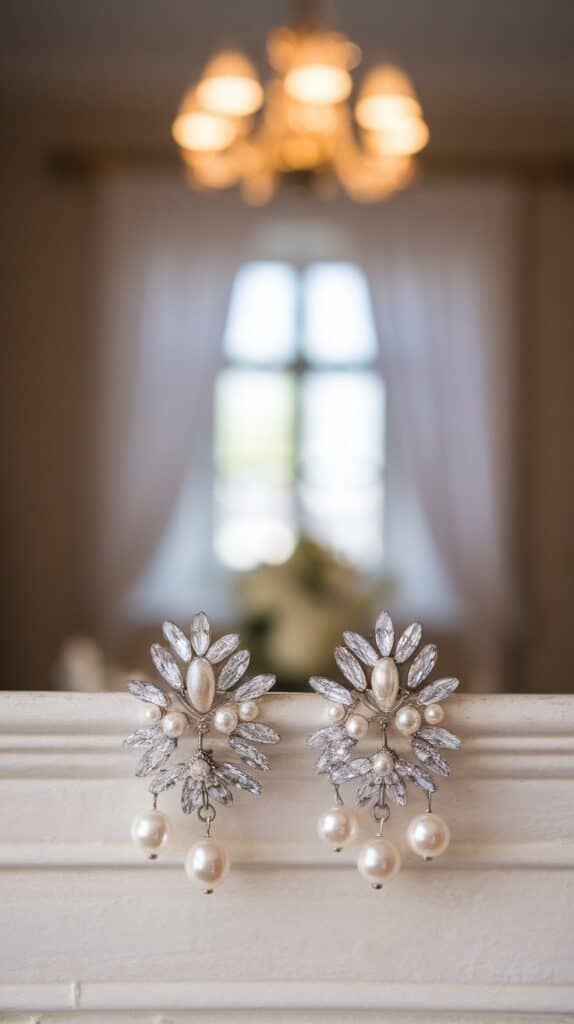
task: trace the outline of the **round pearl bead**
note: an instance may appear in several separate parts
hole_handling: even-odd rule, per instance
[[[156,724],[161,720],[162,714],[161,710],[156,704],[146,704],[141,713],[142,715],[142,721],[147,725],[152,725]]]
[[[196,780],[203,780],[209,777],[211,770],[210,766],[206,759],[202,757],[196,757],[191,763],[189,770],[189,774]]]
[[[398,710],[395,716],[395,724],[398,730],[405,735],[412,735],[420,728],[421,722],[421,716],[417,708],[411,705],[405,705]]]
[[[211,893],[217,885],[223,881],[229,870],[229,857],[222,844],[211,838],[206,838],[196,843],[188,851],[185,858],[185,871],[189,879],[200,886],[205,893]]]
[[[346,710],[345,706],[336,703],[330,702],[325,713],[326,718],[329,724],[340,724],[345,718],[346,714]]]
[[[247,722],[251,722],[257,719],[259,714],[259,709],[257,704],[253,701],[247,701],[239,704],[238,710],[241,721]]]
[[[394,759],[391,753],[387,749],[376,753],[373,757],[372,761],[374,773],[379,777],[383,777],[391,772],[394,767]]]
[[[225,705],[217,709],[214,714],[213,722],[216,729],[225,734],[231,734],[237,725],[239,718],[237,711],[232,705]]]
[[[397,873],[400,868],[400,854],[398,848],[389,839],[382,837],[377,837],[363,844],[359,853],[357,864],[358,869],[365,879],[371,883],[373,887],[378,889],[382,887],[383,883]]]
[[[412,851],[425,859],[431,859],[443,853],[448,847],[450,840],[450,832],[448,826],[439,815],[432,813],[424,813],[413,818],[409,824],[407,832],[407,841]]]
[[[369,722],[363,715],[357,714],[352,714],[347,719],[345,725],[345,729],[348,735],[354,739],[358,740],[362,738],[367,734],[369,726]]]
[[[444,710],[440,704],[431,704],[424,708],[424,718],[427,723],[433,725],[439,725],[444,720],[445,714]]]
[[[166,713],[162,721],[162,729],[165,735],[174,739],[179,738],[185,730],[187,725],[187,719],[184,713],[176,711],[171,711]]]
[[[142,849],[147,851],[152,857],[165,840],[167,833],[167,824],[165,816],[159,811],[153,810],[145,813],[137,817],[133,822],[131,828],[131,836],[134,843]]]
[[[357,823],[355,815],[345,807],[337,805],[331,808],[320,816],[317,823],[317,831],[320,838],[331,845],[336,852],[340,851],[342,847],[354,839],[357,829]]]

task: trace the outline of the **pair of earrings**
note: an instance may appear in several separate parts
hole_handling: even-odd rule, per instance
[[[437,662],[437,647],[430,643],[421,648],[422,626],[413,622],[396,640],[389,612],[382,611],[375,625],[374,643],[351,631],[343,634],[344,645],[335,648],[335,660],[345,683],[319,677],[310,678],[310,687],[325,698],[326,723],[309,737],[308,744],[320,750],[314,771],[327,777],[334,790],[335,803],[318,820],[318,835],[337,852],[354,839],[358,828],[357,816],[345,806],[339,787],[348,782],[358,783],[355,796],[359,808],[369,807],[377,827],[375,836],[361,847],[356,866],[376,890],[400,869],[400,851],[383,832],[391,813],[387,798],[404,807],[409,782],[426,794],[427,810],[411,819],[406,836],[411,850],[428,861],[446,851],[450,838],[448,826],[432,809],[432,797],[438,787],[434,775],[448,776],[451,770],[440,749],[458,749],[461,740],[441,725],[444,718],[443,701],[459,687],[456,678],[427,681]],[[268,724],[259,720],[262,700],[275,684],[276,677],[268,673],[245,679],[251,654],[240,646],[239,634],[227,634],[214,641],[207,615],[200,611],[193,619],[189,636],[171,621],[162,624],[166,645],[152,643],[151,657],[165,687],[134,679],[126,687],[143,705],[144,724],[123,741],[125,746],[141,750],[134,774],[148,778],[153,807],[133,820],[132,840],[151,859],[156,859],[169,831],[165,815],[156,808],[160,794],[181,783],[181,806],[184,814],[196,814],[205,834],[185,854],[185,874],[207,894],[223,881],[229,869],[228,851],[212,836],[217,804],[232,806],[234,788],[259,796],[263,790],[259,781],[232,760],[220,760],[208,744],[214,736],[225,737],[231,752],[251,771],[268,772],[272,764],[259,747],[279,742],[279,734]],[[190,758],[172,763],[180,738],[195,733],[196,748]],[[372,756],[357,756],[357,747],[373,725],[378,735],[377,749]],[[409,741],[413,761],[395,749],[394,733]]]

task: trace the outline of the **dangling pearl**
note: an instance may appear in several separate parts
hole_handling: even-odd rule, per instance
[[[421,722],[421,716],[417,708],[411,705],[406,705],[398,709],[394,721],[398,730],[405,735],[412,735],[420,728]]]
[[[346,713],[346,709],[344,705],[338,704],[331,701],[325,711],[325,716],[329,724],[340,724],[345,719]]]
[[[411,819],[407,831],[407,840],[412,851],[427,860],[440,855],[447,849],[450,841],[450,831],[444,820],[438,815],[434,813],[423,813]]]
[[[201,886],[204,893],[209,894],[223,881],[229,870],[229,858],[227,852],[222,844],[211,838],[205,838],[197,843],[188,850],[185,859],[185,871],[189,879]]]
[[[239,704],[239,716],[242,722],[251,722],[257,719],[259,712],[258,705],[253,701],[246,701]]]
[[[157,705],[148,703],[142,710],[142,721],[147,725],[157,724],[161,720],[162,714],[161,710]]]
[[[394,767],[394,759],[391,753],[387,749],[376,753],[372,758],[373,770],[376,775],[380,777],[383,777],[391,772]]]
[[[215,696],[215,678],[212,665],[206,658],[196,657],[191,661],[186,674],[186,687],[188,695],[194,707],[202,714],[210,710]]]
[[[357,714],[351,714],[348,718],[345,724],[345,729],[348,735],[354,739],[361,739],[367,734],[369,726],[369,722],[363,715]]]
[[[190,764],[189,769],[189,773],[195,780],[205,780],[211,775],[211,767],[208,761],[201,755],[194,758]]]
[[[187,719],[185,714],[177,711],[169,711],[164,717],[162,721],[162,729],[165,735],[174,739],[181,737],[187,726]]]
[[[238,724],[239,717],[235,708],[231,705],[226,705],[218,708],[215,712],[213,720],[214,725],[217,730],[225,734],[231,734]]]
[[[392,657],[384,657],[377,662],[373,669],[371,677],[371,687],[376,701],[380,708],[385,712],[391,710],[395,703],[398,694],[400,682],[398,668]]]
[[[151,810],[135,818],[131,827],[131,836],[134,843],[142,849],[148,852],[152,859],[157,856],[156,852],[165,840],[167,835],[167,824],[165,816],[157,810]]]
[[[384,883],[400,870],[400,854],[398,848],[389,839],[382,837],[377,837],[363,844],[358,856],[357,865],[359,871],[367,881],[371,882],[373,888],[380,889]]]
[[[331,845],[336,853],[341,851],[342,847],[354,839],[357,829],[357,821],[355,815],[345,807],[337,805],[331,808],[320,816],[317,823],[317,831],[320,838]]]
[[[430,704],[424,708],[424,718],[427,723],[433,725],[439,725],[444,720],[445,714],[443,707],[439,704]]]

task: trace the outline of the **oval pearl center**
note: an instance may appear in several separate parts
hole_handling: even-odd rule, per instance
[[[198,657],[193,659],[187,670],[186,679],[186,689],[191,702],[198,712],[205,713],[211,709],[215,695],[215,676],[211,663],[205,658]]]
[[[371,684],[373,694],[378,705],[384,711],[390,711],[396,702],[400,684],[398,668],[393,658],[389,657],[384,657],[377,662],[372,671]]]

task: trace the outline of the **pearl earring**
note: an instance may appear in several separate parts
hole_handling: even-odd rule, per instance
[[[131,680],[126,689],[143,703],[143,724],[124,741],[124,746],[143,750],[135,770],[135,775],[151,777],[149,789],[153,799],[152,809],[136,818],[132,825],[132,840],[151,859],[156,859],[168,835],[168,820],[157,808],[158,796],[181,782],[181,806],[184,814],[196,813],[204,829],[204,836],[188,850],[185,859],[185,874],[207,894],[224,880],[229,868],[229,858],[224,846],[210,835],[217,812],[213,801],[228,807],[233,804],[232,786],[258,796],[262,790],[260,783],[238,765],[220,759],[206,743],[219,737],[252,770],[269,771],[270,761],[254,744],[276,744],[280,737],[271,726],[258,721],[260,700],[276,683],[275,675],[259,675],[240,683],[250,663],[248,650],[238,650],[240,639],[237,634],[228,634],[212,642],[210,622],[203,611],[193,618],[189,637],[171,621],[163,623],[163,634],[171,650],[156,643],[151,646],[151,656],[157,671],[170,690],[145,681]],[[180,740],[184,746],[184,760],[172,765],[168,763]],[[193,741],[196,747],[190,752],[185,749]]]
[[[408,781],[427,794],[427,810],[413,818],[407,827],[407,841],[411,851],[428,861],[446,851],[451,835],[445,821],[432,811],[432,796],[438,787],[434,775],[448,776],[451,768],[438,749],[459,749],[461,740],[441,725],[445,714],[441,703],[456,690],[458,679],[440,679],[422,686],[436,666],[438,649],[432,643],[422,647],[417,654],[422,638],[422,628],[417,622],[407,626],[395,645],[394,627],[389,613],[383,610],[377,619],[374,638],[376,646],[355,632],[343,633],[344,646],[335,648],[335,661],[347,685],[319,677],[310,678],[311,689],[326,698],[325,725],[310,736],[307,743],[321,750],[314,772],[326,775],[334,788],[335,804],[318,819],[318,835],[338,852],[355,838],[358,824],[356,815],[346,807],[340,793],[340,786],[347,781],[359,781],[355,800],[360,808],[369,806],[378,827],[376,835],[360,848],[357,863],[358,871],[377,890],[400,870],[400,849],[383,833],[390,814],[387,796],[399,806],[406,805]],[[371,756],[355,756],[357,743],[366,737],[370,730],[378,735],[376,751]],[[404,748],[407,742],[414,761],[406,758]]]

